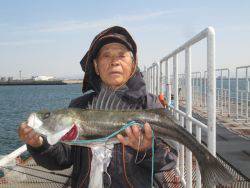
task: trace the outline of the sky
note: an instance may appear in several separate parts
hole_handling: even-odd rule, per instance
[[[250,1],[232,1],[228,0],[214,1],[199,1],[137,0],[128,0],[124,1],[110,0],[101,1],[93,0],[74,0],[70,1],[62,0],[0,0],[0,77],[5,76],[13,76],[17,78],[21,69],[23,78],[40,75],[44,75],[55,76],[59,78],[81,78],[83,74],[79,62],[84,55],[94,37],[103,30],[111,26],[118,25],[126,28],[132,35],[138,46],[138,56],[139,64],[141,68],[147,67],[163,58],[185,42],[208,26],[214,27],[216,34],[216,68],[228,68],[234,73],[236,66],[241,66],[250,65]],[[206,41],[202,41],[192,48],[192,63],[193,71],[205,71],[206,65]],[[180,53],[179,63],[182,70],[184,66],[184,60]]]

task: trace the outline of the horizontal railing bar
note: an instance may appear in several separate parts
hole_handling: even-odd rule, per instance
[[[11,153],[6,156],[0,160],[0,168],[3,167],[9,163],[17,157],[19,156],[26,151],[27,151],[27,149],[26,145],[24,145],[20,147]]]
[[[188,47],[193,45],[194,44],[207,37],[209,33],[214,33],[214,29],[211,27],[209,27],[205,29],[195,36],[189,40],[181,46],[165,57],[160,60],[160,62],[166,61],[170,58],[174,56],[175,54],[179,53],[184,50]]]
[[[236,67],[236,69],[249,68],[250,66],[249,64],[248,66],[244,66]]]
[[[216,69],[216,71],[229,71],[229,69],[227,68],[223,68],[219,69]],[[205,72],[207,72],[206,70]]]
[[[207,125],[206,125],[198,120],[194,118],[191,116],[189,116],[184,112],[180,110],[176,109],[174,109],[174,106],[170,105],[169,106],[169,107],[176,111],[178,113],[182,116],[186,117],[187,118],[193,122],[197,125],[203,129],[201,130],[207,131]]]

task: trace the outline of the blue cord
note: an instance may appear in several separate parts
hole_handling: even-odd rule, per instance
[[[152,165],[151,172],[151,187],[153,188],[153,184],[154,172],[154,157],[155,159],[154,152],[155,147],[154,142],[154,138],[155,138],[154,134],[154,130],[152,128],[152,149],[151,147],[152,153],[152,160],[151,161]]]
[[[122,127],[122,128],[109,135],[105,137],[91,140],[78,140],[72,141],[69,143],[74,144],[86,144],[96,142],[105,142],[109,140],[110,138],[114,137],[121,132],[127,128],[134,125],[138,125],[142,127],[145,125],[139,123],[135,121],[131,121],[129,122],[123,126]],[[155,159],[154,152],[154,132],[152,128],[152,149],[151,147],[152,153],[152,158],[151,162],[152,166],[151,173],[151,187],[153,187],[154,168],[154,157]]]

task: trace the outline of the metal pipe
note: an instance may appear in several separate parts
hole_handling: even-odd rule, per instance
[[[173,65],[174,81],[174,105],[175,109],[179,109],[179,105],[178,101],[179,103],[178,94],[178,59],[177,55],[174,55],[173,58]],[[176,120],[177,119],[179,119],[178,116],[177,112],[175,115]]]
[[[246,68],[246,86],[247,84],[246,88],[247,86],[246,91],[246,122],[248,122],[248,100],[249,88],[248,73],[248,68]]]
[[[204,38],[209,37],[209,35],[215,35],[215,33],[213,27],[208,27],[193,37],[178,48],[166,56],[161,59],[161,61],[166,60],[172,57],[176,54],[177,54],[182,51],[186,49],[186,47],[192,46],[194,44],[198,42]]]
[[[151,68],[152,70],[152,92],[151,90],[152,94],[155,94],[155,71],[153,67]]]
[[[215,90],[216,86],[215,69],[215,32],[213,28],[209,28],[208,30],[207,37],[207,71],[208,85],[208,102],[207,109],[208,119],[207,123],[208,127],[208,148],[215,157],[216,153],[216,104],[216,94]]]
[[[238,96],[239,98],[238,94],[239,90],[238,92],[238,68],[236,68],[236,119],[240,118],[239,117],[238,112]]]
[[[228,68],[228,116],[230,116],[231,110],[231,90],[230,75],[230,71]]]
[[[184,151],[184,146],[182,145],[180,145],[180,154],[179,158],[180,166],[180,174],[181,178],[185,179],[183,178],[184,176],[184,158],[185,160]],[[184,127],[184,116],[181,116],[181,126]]]
[[[163,93],[163,87],[162,89],[163,85],[163,79],[162,66],[162,62],[160,61],[159,65],[160,63],[160,82],[159,80],[160,84],[160,93]]]
[[[221,69],[220,73],[221,71],[221,79],[220,77],[221,81],[221,85],[220,89],[221,88],[220,94],[220,98],[221,102],[220,100],[221,110],[221,114],[223,114],[223,77],[222,79],[223,75],[223,71]]]
[[[206,74],[207,76],[207,71],[205,71],[204,74],[204,105],[206,108],[207,102],[207,87],[206,89],[207,85],[207,78]]]
[[[0,168],[5,166],[12,161],[16,159],[16,157],[20,156],[20,155],[26,151],[27,151],[27,149],[26,145],[24,145],[20,147],[11,153],[6,156],[0,160]]]
[[[152,66],[150,70],[151,70],[151,92],[152,94],[154,89],[153,78],[153,71]]]
[[[201,176],[198,162],[196,159],[196,186],[197,188],[201,188]],[[199,143],[201,143],[201,128],[197,126],[196,127],[196,138]]]
[[[155,77],[156,85],[156,95],[159,95],[159,89],[160,87],[159,82],[160,84],[159,79],[159,69],[158,65],[159,67],[158,63],[155,64],[156,74],[156,79]]]
[[[201,108],[203,104],[202,101],[202,75],[200,71],[200,106]]]
[[[196,125],[198,125],[201,129],[207,133],[207,129],[208,129],[207,125],[206,125],[198,120],[189,115],[188,115],[184,112],[180,110],[176,110],[175,111],[174,106],[171,105],[169,106],[171,110],[173,110],[179,114],[185,117],[185,119],[187,119],[191,121]]]
[[[170,82],[171,84],[170,79],[169,64],[169,60],[167,60],[165,65],[166,77],[167,91],[167,101],[170,106],[171,103],[171,87]]]
[[[243,107],[244,109],[243,102],[243,91],[241,91],[241,118],[243,115]]]
[[[185,49],[185,65],[186,81],[186,113],[188,116],[192,116],[192,83],[191,64],[191,53],[190,47],[189,47]],[[187,148],[186,153],[186,170],[187,168],[186,184],[187,188],[192,188],[192,153]],[[192,133],[192,122],[188,119],[186,119],[186,128],[188,132]]]

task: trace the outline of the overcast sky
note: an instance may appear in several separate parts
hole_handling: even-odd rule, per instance
[[[141,67],[148,66],[155,61],[159,60],[197,33],[209,26],[214,26],[216,33],[216,68],[230,68],[233,72],[236,66],[250,65],[250,1],[180,1],[134,0],[118,1],[76,0],[72,1],[60,0],[8,0],[0,0],[0,76],[18,76],[18,71],[22,70],[23,76],[28,77],[35,75],[50,75],[58,77],[80,77],[82,73],[79,63],[80,60],[88,48],[94,36],[104,29],[114,25],[119,25],[127,28],[134,38],[137,43],[139,51],[139,63]],[[205,40],[192,49],[193,71],[204,71],[206,64],[205,59],[206,55]],[[179,63],[184,65],[182,61],[182,56]]]

